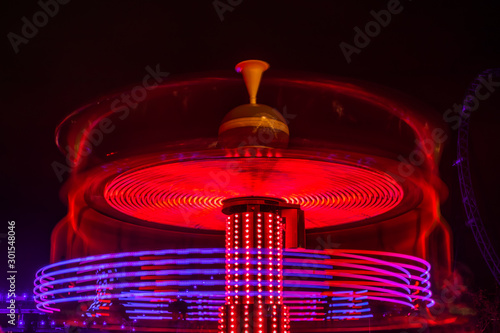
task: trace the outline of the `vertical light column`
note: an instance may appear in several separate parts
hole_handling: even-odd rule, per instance
[[[257,206],[253,206],[252,211],[244,211],[230,215],[227,220],[226,231],[226,304],[221,309],[219,328],[219,333],[282,333],[288,330],[288,322],[284,312],[283,295],[282,248],[283,244],[282,229],[280,216],[272,212],[260,212]]]
[[[265,227],[264,218],[262,213],[258,213],[257,216],[257,267],[257,308],[254,315],[257,319],[253,321],[257,332],[264,332],[264,328],[263,301],[263,290],[265,279],[263,282],[263,261],[264,255],[263,248],[265,240],[264,235]]]

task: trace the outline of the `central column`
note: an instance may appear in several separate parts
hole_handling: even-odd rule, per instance
[[[225,304],[221,309],[219,324],[219,333],[289,333],[289,322],[287,309],[283,302],[283,265],[284,229],[281,211],[292,207],[299,210],[298,206],[290,205],[279,199],[274,199],[255,197],[229,199],[224,202],[223,212],[228,215],[226,225],[226,293]]]

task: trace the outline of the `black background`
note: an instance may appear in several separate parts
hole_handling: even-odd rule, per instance
[[[480,71],[500,66],[500,20],[495,1],[450,1],[402,0],[402,13],[392,16],[391,22],[348,64],[338,46],[342,41],[353,44],[354,26],[362,27],[373,19],[369,11],[386,9],[388,1],[265,1],[243,0],[220,20],[212,1],[130,1],[72,1],[59,7],[59,12],[15,53],[7,36],[9,32],[21,34],[23,16],[30,20],[40,8],[36,1],[7,0],[2,2],[2,84],[1,115],[2,119],[1,156],[2,193],[0,221],[0,232],[6,232],[8,220],[16,220],[17,241],[18,291],[31,291],[35,271],[49,262],[50,231],[67,211],[59,196],[61,186],[51,166],[52,161],[65,161],[54,144],[54,131],[59,122],[74,109],[103,94],[141,81],[145,66],[158,64],[172,75],[215,70],[230,70],[241,60],[255,58],[268,61],[273,69],[306,71],[366,80],[400,90],[430,105],[439,117],[455,103],[460,103],[468,85]],[[473,116],[471,132],[471,156],[475,186],[487,229],[498,251],[500,230],[496,209],[499,204],[498,147],[500,92],[496,92]],[[465,225],[456,168],[452,166],[456,152],[456,133],[451,131],[452,138],[447,141],[441,166],[442,177],[449,187],[450,195],[443,207],[443,213],[454,231],[454,247],[457,264],[473,278],[470,288],[494,288],[494,281],[478,250],[471,232]],[[0,255],[1,267],[6,267],[6,255]],[[0,289],[6,290],[6,285],[1,278]],[[6,254],[4,239],[0,249]]]

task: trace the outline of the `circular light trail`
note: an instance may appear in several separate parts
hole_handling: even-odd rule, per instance
[[[167,319],[172,317],[167,305],[178,296],[188,303],[189,320],[219,321],[219,309],[225,302],[226,293],[224,289],[226,272],[225,248],[190,248],[108,254],[68,260],[46,266],[37,272],[34,291],[38,309],[51,313],[58,313],[69,307],[82,303],[90,304],[89,309],[94,317],[109,317],[115,303],[122,303],[129,318],[141,321]],[[413,256],[387,252],[342,249],[328,250],[289,250],[283,251],[283,298],[292,322],[299,321],[349,320],[371,318],[374,314],[371,309],[375,303],[405,308],[411,310],[423,306],[431,307],[434,303],[430,289],[430,264],[424,260]],[[233,295],[246,295],[243,287],[248,284],[253,285],[261,283],[265,289],[273,283],[253,280],[238,283],[241,290]],[[263,290],[262,295],[278,295],[278,291],[270,292]],[[249,249],[251,253],[258,253],[259,249]],[[264,265],[270,263],[263,258]]]
[[[281,157],[277,158],[261,157],[235,157],[167,163],[136,169],[120,174],[106,184],[104,191],[104,198],[110,206],[127,215],[143,220],[171,225],[193,227],[204,229],[224,230],[224,216],[220,212],[223,199],[238,197],[265,196],[284,199],[287,203],[298,204],[307,211],[306,228],[323,227],[358,221],[373,217],[389,211],[400,203],[404,195],[402,187],[390,176],[374,169],[335,162],[329,162]],[[185,222],[195,220],[195,225]]]

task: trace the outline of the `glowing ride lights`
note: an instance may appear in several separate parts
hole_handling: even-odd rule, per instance
[[[281,198],[292,204],[297,204],[308,211],[308,223],[315,227],[354,222],[389,212],[399,205],[403,199],[404,193],[402,186],[388,175],[374,169],[335,161],[324,161],[312,160],[310,155],[296,157],[291,150],[286,150],[281,158],[254,158],[214,156],[202,156],[201,160],[164,162],[159,165],[148,165],[119,174],[105,185],[104,198],[110,206],[120,212],[139,219],[153,222],[182,226],[185,220],[179,211],[184,211],[203,228],[224,230],[225,217],[220,213],[223,200],[236,196],[240,197],[264,195]],[[214,191],[205,187],[215,180],[209,175],[220,175],[228,164],[235,164],[240,173],[231,176],[226,186],[215,187]],[[294,179],[293,186],[283,186],[287,179]],[[264,181],[261,175],[267,173],[271,176]],[[205,218],[195,219],[201,213]]]
[[[151,229],[150,238],[160,242],[154,245],[142,244],[146,248],[160,248],[172,231],[187,235],[178,238],[173,246],[184,247],[186,239],[207,240],[206,247],[226,245],[224,248],[196,248],[118,253],[73,259],[47,266],[36,274],[35,291],[38,308],[57,317],[76,304],[94,302],[96,312],[105,303],[122,304],[128,317],[144,329],[156,327],[152,320],[175,319],[167,306],[179,296],[188,304],[188,321],[208,321],[210,331],[218,328],[219,332],[290,332],[290,322],[335,321],[318,325],[335,326],[341,321],[359,320],[358,326],[368,327],[364,319],[380,320],[386,309],[407,321],[406,314],[434,304],[430,290],[430,264],[421,259],[401,254],[363,250],[340,249],[319,251],[305,249],[305,230],[309,229],[308,237],[314,242],[313,233],[332,236],[337,230],[350,238],[351,229],[366,228],[365,239],[371,239],[370,230],[384,226],[386,221],[403,225],[402,216],[423,203],[421,198],[434,193],[420,173],[403,181],[394,174],[398,163],[387,158],[354,151],[325,148],[311,149],[308,144],[292,142],[293,148],[287,149],[289,130],[282,116],[274,109],[257,103],[256,95],[261,73],[267,66],[261,62],[249,61],[250,67],[241,65],[250,97],[250,103],[235,108],[222,120],[217,145],[203,146],[187,141],[180,147],[148,152],[126,160],[118,158],[98,170],[88,170],[99,179],[90,185],[89,179],[79,188],[96,219],[87,225],[89,230],[107,221],[107,216],[115,218],[109,228],[135,234],[146,228]],[[344,83],[314,83],[314,89],[324,88],[370,104],[387,105],[386,111],[396,116],[403,109],[389,100]],[[84,232],[74,236],[84,244],[71,249],[53,250],[53,262],[64,255],[72,258],[92,253],[119,251],[113,244],[117,239],[105,233],[93,245],[87,246]],[[67,227],[68,236],[75,230],[78,206],[74,205]],[[406,253],[425,254],[423,241],[412,249],[397,247]],[[375,249],[386,248],[386,244],[370,244],[365,246]],[[59,238],[67,241],[66,229],[60,228]],[[359,243],[347,241],[345,247],[358,247]],[[256,135],[258,146],[247,137]],[[415,134],[422,134],[415,120]],[[302,86],[309,81],[292,81]],[[410,126],[414,120],[406,118]],[[161,87],[168,92],[172,87]]]
[[[300,209],[295,205],[289,205],[282,200],[254,197],[228,199],[224,203],[223,213],[229,214],[226,225],[226,290],[225,305],[220,308],[219,332],[246,332],[272,332],[276,333],[288,332],[289,321],[283,295],[283,235],[284,231],[280,214],[283,209]]]
[[[137,325],[147,325],[147,321],[154,320],[171,319],[171,313],[168,309],[169,302],[179,296],[189,304],[188,321],[219,321],[219,329],[227,322],[222,311],[228,295],[227,270],[227,250],[223,248],[190,248],[116,253],[71,259],[46,266],[38,271],[34,289],[35,301],[39,310],[57,315],[82,302],[93,302],[99,293],[101,301],[109,300],[123,304],[130,319],[138,320]],[[289,322],[336,320],[349,320],[370,318],[378,314],[371,309],[376,303],[407,310],[416,309],[420,306],[431,307],[434,303],[430,289],[430,263],[417,257],[387,252],[342,249],[326,250],[288,249],[283,252],[283,284],[284,324],[289,330]],[[236,304],[233,304],[233,313],[244,318],[247,311],[249,323],[257,313],[250,310],[258,303],[252,303],[260,293],[264,301],[269,296],[266,269],[256,270],[259,254],[257,248],[250,248],[249,281],[240,281],[240,299],[249,296],[250,304],[239,303],[242,312],[238,314]],[[264,302],[260,311],[264,314],[268,307],[279,316],[279,305]],[[267,248],[261,259],[261,267],[268,265]],[[186,288],[198,286],[196,294],[188,292]],[[260,271],[262,292],[258,292],[258,275]],[[104,286],[100,281],[105,277],[109,282]],[[246,262],[247,257],[240,259],[240,266]],[[99,273],[97,268],[108,271],[112,273]],[[250,284],[250,294],[244,289]],[[170,287],[164,291],[160,287]]]

